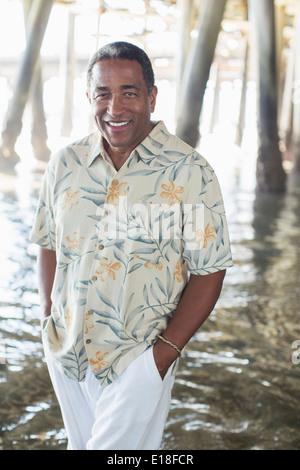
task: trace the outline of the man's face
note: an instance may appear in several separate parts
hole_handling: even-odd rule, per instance
[[[149,133],[153,128],[150,118],[151,114],[154,110],[155,106],[157,91],[155,86],[149,96],[141,65],[136,61],[113,59],[97,62],[93,68],[90,89],[87,95],[92,107],[93,115],[97,126],[106,141],[107,150],[109,154],[119,151],[128,156],[131,152]]]

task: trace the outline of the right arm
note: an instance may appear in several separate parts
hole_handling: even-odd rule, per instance
[[[42,316],[43,319],[51,314],[51,293],[55,274],[56,266],[56,252],[42,247],[39,247],[38,255],[37,259],[38,273],[38,287],[39,291]]]

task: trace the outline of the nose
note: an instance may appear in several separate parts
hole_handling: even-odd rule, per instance
[[[118,117],[123,113],[124,109],[124,105],[121,97],[119,96],[113,95],[110,99],[107,107],[107,111],[110,115],[112,117]]]

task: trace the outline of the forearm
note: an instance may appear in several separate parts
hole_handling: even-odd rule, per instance
[[[163,333],[164,338],[174,343],[180,349],[182,349],[205,321],[213,309],[219,297],[221,290],[223,281],[225,274],[225,270],[211,274],[202,276],[197,276],[191,275],[190,279],[184,291],[175,313],[172,319]],[[175,349],[159,340],[155,345],[154,356],[158,367],[163,377],[165,369],[179,356]]]
[[[173,317],[166,329],[164,333],[165,337],[173,342],[181,349],[182,349],[207,318],[213,309],[218,299],[220,294],[225,273],[225,271],[220,271],[213,274],[202,276],[191,276]]]
[[[56,252],[52,250],[44,249],[46,248],[39,247],[37,262],[38,270],[38,286],[40,298],[40,302],[41,310],[43,317],[49,316],[51,312],[51,292],[52,290],[56,267]]]

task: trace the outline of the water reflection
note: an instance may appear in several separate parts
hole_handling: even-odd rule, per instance
[[[183,354],[174,389],[173,399],[163,442],[164,449],[300,449],[299,420],[299,390],[300,366],[291,361],[293,340],[300,339],[300,326],[298,314],[299,299],[300,201],[297,182],[283,195],[255,194],[253,183],[246,175],[253,175],[253,161],[242,160],[240,154],[235,156],[235,163],[220,177],[227,208],[235,265],[227,274],[223,292],[216,309],[200,331],[195,335]],[[5,449],[65,449],[66,441],[58,406],[47,374],[39,333],[39,312],[35,270],[36,246],[27,243],[43,169],[19,165],[17,175],[0,175],[1,192],[0,197],[0,256],[1,268],[0,291],[0,389],[1,398],[0,419],[0,448]],[[218,162],[211,161],[218,174]]]

